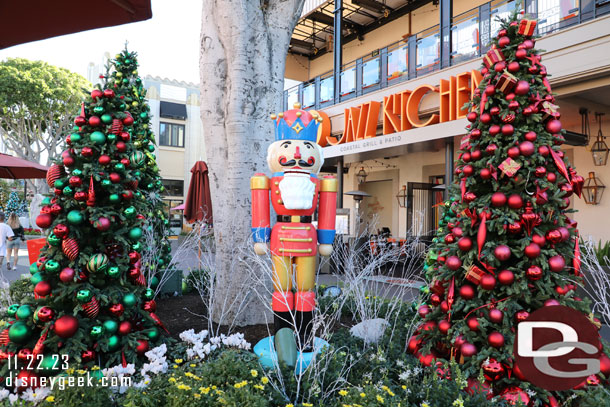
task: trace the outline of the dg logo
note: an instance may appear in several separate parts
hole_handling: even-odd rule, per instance
[[[514,343],[514,353],[516,364],[526,380],[539,387],[553,391],[569,390],[582,383],[588,376],[600,373],[600,360],[601,346],[596,326],[582,313],[569,307],[557,305],[544,307],[532,312],[528,318],[517,325],[517,337]]]

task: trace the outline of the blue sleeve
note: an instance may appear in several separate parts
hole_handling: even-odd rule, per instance
[[[271,229],[272,228],[268,228],[258,227],[259,228],[254,228],[250,229],[252,230],[253,239],[255,243],[265,243],[270,241]]]
[[[333,244],[335,236],[335,230],[331,230],[319,229],[317,231],[318,242],[321,244]]]

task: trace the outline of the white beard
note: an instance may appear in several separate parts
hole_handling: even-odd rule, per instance
[[[313,204],[313,199],[315,192],[315,183],[311,182],[309,175],[285,174],[283,179],[279,184],[279,189],[281,193],[281,198],[286,209],[297,210],[304,210],[311,209]]]

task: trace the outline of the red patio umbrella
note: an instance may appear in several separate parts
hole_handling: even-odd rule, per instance
[[[196,221],[203,221],[207,223],[212,223],[212,206],[209,185],[208,168],[205,162],[201,161],[197,161],[191,170],[192,175],[185,204],[184,217],[188,223],[192,223]]]
[[[21,179],[46,178],[48,167],[42,165],[9,155],[0,153],[0,178]]]
[[[5,48],[19,44],[92,29],[118,25],[145,20],[152,17],[150,0],[100,0],[96,1],[66,0],[53,1],[45,0],[21,0],[19,1],[0,1],[0,49]]]

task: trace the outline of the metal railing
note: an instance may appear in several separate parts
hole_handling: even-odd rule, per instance
[[[408,38],[397,41],[342,66],[340,96],[335,100],[334,93],[334,73],[331,71],[284,91],[283,106],[284,110],[291,108],[295,102],[300,102],[303,108],[321,109],[379,89],[441,69],[441,58],[440,51],[443,45],[438,24]],[[492,38],[496,35],[500,25],[496,17],[507,18],[517,5],[517,0],[495,0],[472,9],[458,16],[453,17],[450,37],[445,39],[449,44],[450,53],[449,64],[454,65],[479,57],[488,51]],[[610,13],[610,0],[525,0],[526,15],[538,17],[536,31],[541,36]]]

